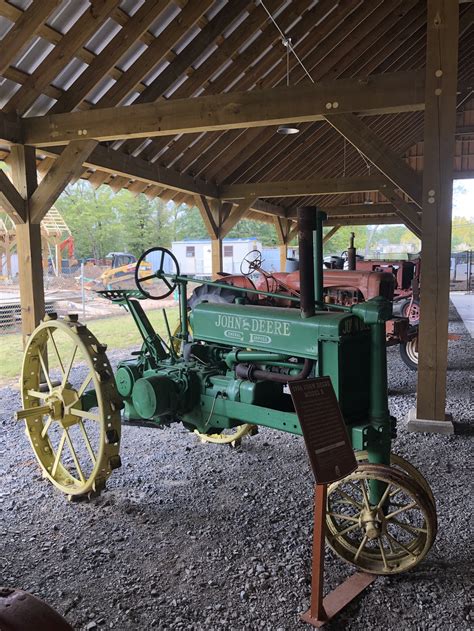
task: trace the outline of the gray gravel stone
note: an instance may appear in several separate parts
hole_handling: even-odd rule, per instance
[[[0,572],[3,584],[24,588],[44,599],[68,618],[75,629],[111,628],[120,631],[169,630],[236,631],[261,629],[291,631],[305,628],[298,615],[309,607],[313,483],[302,439],[262,428],[257,436],[245,440],[240,451],[197,442],[194,436],[177,424],[163,431],[125,426],[123,430],[122,451],[123,466],[110,477],[107,491],[89,503],[70,503],[41,478],[21,423],[13,421],[13,413],[19,406],[17,386],[0,389]],[[380,579],[325,628],[329,630],[465,630],[473,628],[474,611],[470,593],[472,586],[472,522],[470,509],[472,406],[470,395],[474,357],[472,341],[453,310],[449,329],[462,337],[449,343],[448,407],[463,432],[455,436],[409,434],[406,430],[406,414],[415,401],[416,374],[405,368],[396,348],[389,349],[390,410],[399,420],[394,450],[419,467],[432,486],[437,503],[440,530],[428,558],[411,573]],[[335,588],[352,570],[328,550],[326,554],[326,590]],[[111,352],[113,364],[125,353]]]

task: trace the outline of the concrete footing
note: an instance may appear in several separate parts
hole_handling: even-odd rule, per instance
[[[454,427],[451,414],[446,414],[444,421],[417,418],[416,413],[416,408],[411,408],[408,413],[407,417],[408,421],[407,427],[408,431],[419,432],[445,434],[454,434]]]

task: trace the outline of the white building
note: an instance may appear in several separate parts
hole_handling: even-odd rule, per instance
[[[172,243],[172,251],[179,263],[181,273],[201,277],[210,277],[212,273],[212,261],[211,240],[196,240],[188,239],[183,241],[177,241]],[[252,250],[262,250],[262,246],[261,242],[254,238],[240,239],[223,239],[223,271],[227,273],[236,274],[240,274],[240,266],[242,261],[246,254]]]

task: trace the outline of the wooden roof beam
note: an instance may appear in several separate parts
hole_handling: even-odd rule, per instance
[[[19,17],[12,27],[1,41],[0,56],[0,75],[4,75],[5,71],[16,57],[20,54],[25,46],[46,20],[52,11],[60,4],[61,0],[43,0],[40,2],[33,2]]]
[[[51,83],[77,51],[86,43],[98,28],[118,6],[120,0],[104,0],[100,3],[96,3],[85,10],[68,32],[34,71],[27,82],[9,100],[4,109],[10,112],[16,112],[21,115],[27,112],[47,85]]]
[[[10,144],[22,144],[22,122],[20,118],[14,114],[8,114],[0,110],[0,138]]]
[[[364,176],[360,177],[318,178],[307,180],[263,182],[222,186],[220,190],[221,199],[240,199],[251,196],[260,197],[294,197],[314,195],[334,195],[344,193],[350,193],[381,190],[387,186],[384,176]]]
[[[80,104],[103,78],[107,75],[135,41],[140,39],[157,17],[162,13],[169,3],[169,0],[147,0],[128,21],[123,27],[80,75],[56,103],[50,111],[52,113],[71,111]],[[137,77],[138,81],[142,77]]]
[[[424,109],[424,84],[423,73],[417,71],[370,76],[365,80],[343,79],[312,85],[302,85],[186,99],[171,99],[166,102],[150,103],[114,108],[99,108],[87,111],[32,117],[24,120],[24,140],[26,144],[37,146],[60,145],[84,136],[102,141],[129,138],[164,136],[186,133],[255,127],[322,120],[329,110],[340,112],[357,112],[369,115],[407,111],[418,111]]]
[[[398,188],[408,195],[421,209],[422,203],[422,178],[399,156],[362,120],[352,113],[331,115],[326,117],[327,122],[358,150]]]
[[[156,165],[136,157],[126,155],[122,152],[107,148],[101,145],[97,146],[84,162],[84,166],[95,169],[99,169],[113,175],[118,175],[143,181],[147,183],[176,191],[209,196],[214,198],[218,198],[218,190],[214,185],[167,168]],[[41,153],[54,157],[60,155],[61,149],[56,147],[42,149]]]

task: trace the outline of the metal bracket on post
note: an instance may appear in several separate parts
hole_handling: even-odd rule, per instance
[[[333,591],[323,598],[324,573],[325,530],[326,512],[327,484],[315,484],[314,518],[312,572],[311,597],[309,609],[301,615],[301,620],[317,628],[321,627],[335,616],[377,578],[376,575],[360,572],[354,573]]]

